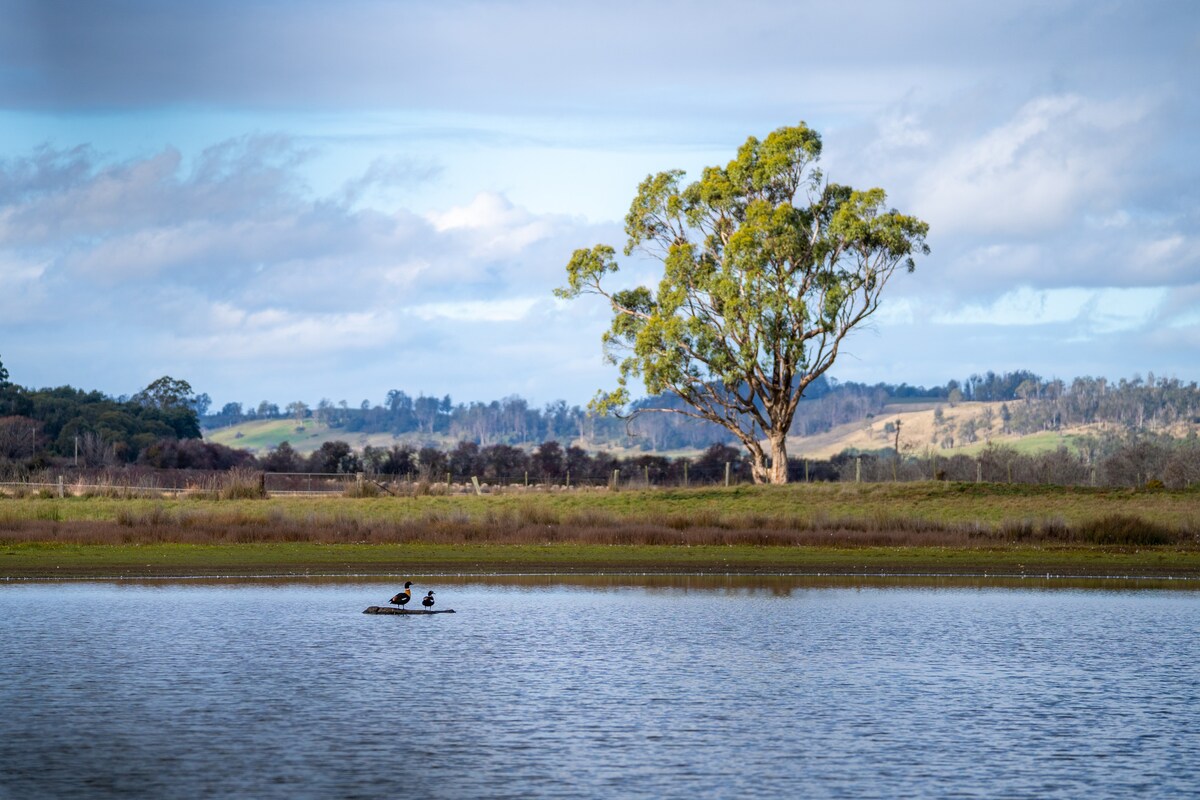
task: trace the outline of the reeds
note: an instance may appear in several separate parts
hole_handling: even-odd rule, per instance
[[[225,473],[207,476],[201,482],[191,484],[184,490],[184,496],[196,500],[222,500],[261,499],[267,497],[263,472],[241,468],[235,468]]]
[[[1200,544],[1200,531],[1194,523],[1174,527],[1131,516],[1109,515],[1072,523],[1056,518],[1010,520],[992,525],[959,522],[943,523],[878,513],[834,518],[822,515],[742,513],[649,514],[627,518],[595,510],[557,512],[533,503],[487,510],[473,515],[459,508],[430,509],[419,515],[400,518],[373,518],[347,513],[293,515],[275,508],[264,514],[183,504],[154,503],[118,509],[113,520],[62,520],[56,503],[39,508],[35,518],[20,518],[0,507],[0,543],[35,542],[70,542],[79,544],[282,542],[344,543],[511,544],[699,546],[982,547],[1019,544],[1133,546]]]

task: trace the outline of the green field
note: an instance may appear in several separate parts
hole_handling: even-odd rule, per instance
[[[1023,455],[1037,455],[1058,450],[1061,447],[1065,447],[1074,454],[1081,453],[1081,443],[1084,435],[1048,431],[1012,439],[1004,439],[996,444],[1009,448]],[[951,455],[960,455],[977,456],[989,446],[987,442],[979,442],[961,447],[947,452]]]
[[[458,442],[449,436],[410,433],[399,435],[384,433],[361,434],[330,427],[309,418],[301,427],[293,419],[250,421],[231,426],[204,431],[204,440],[230,447],[249,450],[262,456],[286,440],[299,454],[306,455],[320,448],[324,443],[337,440],[344,441],[359,451],[366,445],[387,449],[396,444],[405,444],[418,448],[429,445],[445,451],[452,449]],[[1083,433],[1042,432],[1014,438],[1005,438],[996,442],[1026,456],[1056,451],[1061,445],[1078,454]],[[957,455],[976,456],[988,446],[982,441],[948,450],[938,450],[937,455],[947,457]],[[619,457],[642,455],[644,451],[616,446],[604,446],[606,451]],[[700,450],[655,451],[655,454],[669,458],[696,457]],[[790,437],[789,452],[804,454],[808,440],[802,437]],[[834,450],[841,450],[854,446],[855,442],[849,440]],[[912,400],[911,405],[916,406],[928,403],[928,399]],[[822,442],[822,448],[828,449],[828,443]]]
[[[723,547],[516,545],[379,545],[298,543],[190,545],[166,543],[130,546],[53,544],[0,545],[0,579],[52,579],[219,576],[247,576],[600,573],[673,574],[805,574],[1018,576],[1157,577],[1200,579],[1200,551],[1160,548],[1007,547],[1003,548],[879,547]]]
[[[269,575],[431,572],[740,572],[1126,575],[1200,577],[1200,492],[1140,491],[929,482],[920,484],[804,485],[636,491],[572,490],[364,498],[335,497],[240,500],[69,498],[0,498],[0,578],[162,575]]]
[[[927,481],[900,483],[795,483],[782,486],[741,486],[609,491],[605,489],[503,489],[481,495],[472,493],[360,497],[287,497],[235,500],[83,497],[49,498],[0,496],[0,525],[18,520],[117,520],[122,514],[141,513],[149,509],[198,517],[243,517],[262,521],[346,517],[361,521],[404,520],[452,516],[483,523],[513,513],[560,525],[574,515],[594,514],[625,521],[681,520],[696,523],[742,521],[760,525],[775,521],[816,523],[840,520],[918,521],[937,524],[994,525],[1023,520],[1057,520],[1069,525],[1112,514],[1128,514],[1168,526],[1200,526],[1200,490],[1179,491],[989,483]]]
[[[432,446],[447,452],[457,446],[457,441],[450,436],[413,433],[395,435],[388,433],[372,433],[368,434],[348,432],[342,428],[333,428],[310,419],[299,427],[294,420],[259,420],[203,431],[205,441],[240,449],[248,449],[261,456],[285,441],[300,454],[305,455],[317,450],[326,442],[343,440],[359,451],[367,445],[379,448],[389,448],[394,445],[403,444],[417,448]],[[620,458],[645,454],[641,449],[605,445],[605,451]],[[655,451],[655,455],[671,458],[694,457],[703,451],[692,449]],[[531,448],[536,445],[527,444],[522,446]],[[572,443],[563,441],[564,447]]]
[[[442,437],[421,437],[410,435],[399,438],[387,433],[361,434],[351,433],[339,428],[334,428],[310,419],[301,426],[293,419],[252,421],[204,432],[204,440],[238,449],[247,449],[262,455],[286,440],[297,453],[308,454],[320,448],[323,443],[338,440],[347,442],[358,450],[367,445],[386,448],[401,442],[416,445],[432,443],[443,449],[453,445]]]

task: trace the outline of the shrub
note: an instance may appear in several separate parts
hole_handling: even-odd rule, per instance
[[[1172,544],[1179,540],[1179,535],[1165,526],[1137,517],[1119,514],[1112,514],[1081,523],[1075,528],[1075,538],[1089,543],[1111,545],[1132,545],[1143,546]]]

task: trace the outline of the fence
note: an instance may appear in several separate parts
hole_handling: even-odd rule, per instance
[[[656,458],[642,464],[625,462],[619,468],[582,474],[567,470],[558,475],[508,474],[484,467],[475,472],[420,470],[402,476],[373,473],[282,473],[245,470],[215,471],[131,467],[116,469],[19,471],[0,472],[0,492],[7,494],[153,496],[217,493],[230,482],[240,481],[269,495],[335,495],[459,493],[525,489],[532,490],[574,489],[588,487],[631,488],[733,485],[750,481],[749,468],[745,460],[706,464]],[[1128,448],[1102,459],[1086,459],[1063,450],[1030,456],[999,448],[976,456],[935,454],[898,458],[884,454],[842,455],[826,460],[789,458],[789,479],[794,482],[851,482],[874,483],[940,480],[967,482],[1122,487],[1156,485],[1176,489],[1200,485],[1200,446],[1167,449]]]
[[[733,485],[749,479],[741,465],[730,461],[717,469],[699,470],[685,466],[679,476],[649,467],[617,469],[601,474],[578,475],[569,471],[550,477],[531,475],[528,471],[513,475],[462,475],[450,471],[442,473],[413,472],[400,476],[371,473],[284,473],[241,470],[219,471],[134,468],[123,470],[42,471],[20,475],[0,476],[0,493],[17,495],[153,497],[215,494],[234,481],[256,487],[263,494],[279,496],[321,496],[377,494],[406,495],[436,493],[460,493],[523,489],[540,490],[594,488],[644,488],[654,486]]]

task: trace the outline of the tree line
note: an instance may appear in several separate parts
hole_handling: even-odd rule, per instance
[[[604,451],[590,452],[578,446],[549,441],[528,449],[505,444],[481,445],[464,439],[448,450],[399,444],[388,448],[366,446],[359,452],[343,441],[328,442],[306,457],[284,443],[260,459],[248,458],[241,465],[281,473],[363,473],[400,480],[465,483],[473,477],[492,485],[528,483],[590,485],[607,483],[611,478],[657,485],[705,484],[748,481],[753,465],[742,449],[715,442],[696,457],[667,457],[651,453],[620,457]],[[1041,454],[1023,454],[1011,446],[990,444],[976,455],[902,454],[884,451],[862,453],[847,451],[827,459],[788,458],[789,481],[875,482],[937,480],[1090,486],[1187,488],[1200,485],[1200,439],[1195,433],[1183,438],[1141,433],[1108,433],[1072,450],[1064,446]],[[204,462],[181,459],[160,467],[204,468]]]
[[[192,400],[191,388],[187,383],[165,376],[131,397],[112,398],[98,391],[87,391],[67,386],[30,390],[5,380],[0,382],[0,461],[21,461],[36,465],[56,457],[77,459],[92,465],[136,462],[148,448],[163,440],[199,439],[201,435],[198,415]]]
[[[540,408],[515,395],[489,402],[454,403],[450,397],[411,396],[394,388],[379,405],[364,399],[357,405],[323,399],[314,407],[297,400],[282,407],[266,400],[252,407],[233,402],[201,420],[205,428],[213,429],[259,419],[296,419],[298,426],[310,419],[350,434],[390,433],[467,440],[483,446],[505,444],[526,446],[552,440],[581,442],[588,447],[635,448],[650,452],[678,449],[701,449],[714,442],[730,444],[735,441],[726,429],[711,423],[673,415],[638,413],[678,405],[682,401],[666,394],[633,402],[631,418],[602,417],[560,400]],[[1000,433],[1026,434],[1101,422],[1111,423],[1128,430],[1159,430],[1181,422],[1200,422],[1200,390],[1195,382],[1185,383],[1175,378],[1136,377],[1116,381],[1082,376],[1068,383],[1021,370],[1002,374],[989,372],[929,388],[904,384],[840,382],[823,376],[812,383],[798,406],[790,430],[792,436],[813,436],[842,425],[880,416],[888,404],[900,401],[1004,402],[997,419]],[[937,443],[946,447],[974,443],[993,423],[987,412],[956,430],[944,429]]]
[[[275,471],[479,474],[496,477],[530,474],[537,479],[556,475],[559,451],[564,467],[577,476],[600,476],[613,469],[641,469],[669,480],[684,467],[653,454],[672,449],[703,450],[733,444],[727,432],[715,425],[672,415],[636,415],[631,420],[596,416],[560,400],[540,408],[515,395],[493,402],[453,403],[450,397],[410,396],[400,389],[389,391],[381,404],[320,401],[314,409],[299,400],[281,407],[266,400],[251,409],[231,402],[212,415],[207,394],[196,394],[187,382],[164,376],[131,396],[114,397],[70,387],[28,389],[11,382],[0,361],[0,463],[35,468],[57,460],[85,466],[140,464],[158,468],[226,469],[236,466],[257,466]],[[1200,423],[1200,390],[1196,384],[1152,375],[1112,381],[1102,378],[1044,379],[1028,371],[976,375],[938,387],[842,382],[822,377],[812,382],[793,420],[793,435],[810,436],[849,422],[874,418],[896,400],[963,401],[1003,401],[998,413],[989,408],[955,426],[938,427],[933,445],[951,447],[982,440],[996,432],[1024,434],[1103,422],[1113,425],[1113,435],[1079,439],[1079,451],[1088,472],[1125,446],[1127,435],[1163,433],[1182,423]],[[425,444],[354,450],[344,442],[331,442],[306,457],[285,444],[262,456],[202,441],[200,429],[250,420],[290,418],[300,424],[312,418],[349,434],[386,432],[430,437]],[[665,394],[636,402],[633,411],[680,401]],[[615,448],[643,450],[632,461],[613,458],[604,451]],[[460,444],[443,452],[435,444],[450,438]],[[820,468],[829,476],[843,469],[833,462]],[[742,470],[742,458],[724,458]],[[922,448],[909,445],[906,456]]]
[[[365,400],[355,405],[323,399],[313,407],[300,400],[281,405],[265,400],[257,404],[227,403],[218,411],[200,419],[207,430],[258,420],[294,419],[299,427],[309,419],[350,434],[386,433],[469,440],[486,447],[494,444],[529,445],[552,440],[584,442],[589,447],[620,447],[654,451],[703,448],[714,442],[731,443],[733,439],[726,429],[708,422],[666,415],[638,414],[649,409],[667,407],[680,401],[666,395],[635,401],[631,419],[598,416],[579,406],[559,400],[539,408],[516,394],[489,402],[454,403],[450,397],[411,396],[399,389],[392,389],[378,405]],[[799,405],[793,426],[794,435],[810,435],[881,412],[890,398],[920,396],[935,399],[945,395],[937,388],[931,390],[903,385],[844,383],[823,376],[809,387],[806,399]]]

